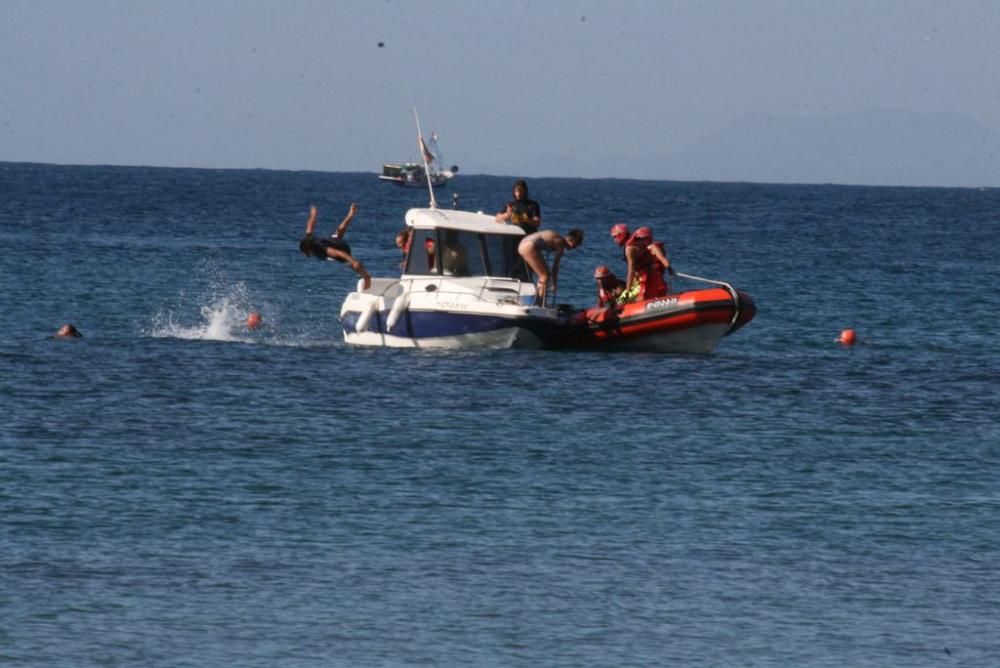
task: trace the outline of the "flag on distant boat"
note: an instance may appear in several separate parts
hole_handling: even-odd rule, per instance
[[[440,164],[443,159],[438,144],[438,137],[435,132],[432,131],[429,144],[429,148],[431,153],[434,157]]]
[[[428,164],[434,161],[434,154],[430,150],[424,140],[422,136],[418,136],[419,143],[424,159]],[[432,134],[432,141],[437,138]]]

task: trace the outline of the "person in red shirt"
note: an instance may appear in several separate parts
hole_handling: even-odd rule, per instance
[[[673,275],[673,270],[663,248],[663,243],[654,241],[650,227],[641,227],[634,232],[624,244],[625,259],[628,265],[628,272],[625,280],[626,286],[619,300],[622,303],[633,301],[641,301],[665,296],[670,289],[664,277],[664,270]]]

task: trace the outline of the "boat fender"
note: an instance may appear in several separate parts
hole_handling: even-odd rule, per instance
[[[408,306],[408,297],[405,295],[401,295],[395,299],[395,300],[387,318],[386,327],[387,331],[392,330],[399,320]]]
[[[366,331],[371,320],[376,310],[376,303],[371,302],[366,305],[359,315],[355,328],[357,332],[361,332]]]

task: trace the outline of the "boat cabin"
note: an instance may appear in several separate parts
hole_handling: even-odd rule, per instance
[[[391,179],[406,180],[412,180],[416,178],[422,178],[425,173],[424,166],[414,163],[392,164],[383,164],[382,177]]]
[[[410,277],[418,276],[475,277],[507,278],[525,281],[530,280],[527,267],[516,249],[525,232],[516,226],[497,223],[494,217],[486,214],[452,210],[430,209],[410,209],[404,219],[411,230],[411,240],[403,274]]]

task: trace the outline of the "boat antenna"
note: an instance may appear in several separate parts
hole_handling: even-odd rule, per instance
[[[429,163],[427,157],[427,149],[423,138],[416,107],[414,105],[414,115],[418,133],[418,143],[419,149],[424,166],[425,175],[430,194],[430,209],[437,209],[430,171]]]

